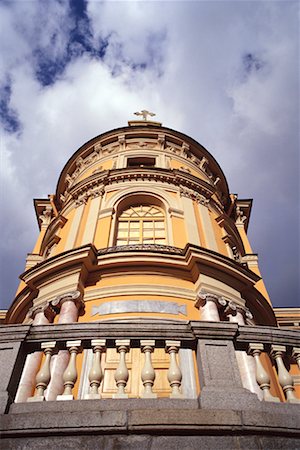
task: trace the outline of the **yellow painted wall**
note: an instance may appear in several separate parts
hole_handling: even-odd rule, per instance
[[[118,285],[124,285],[147,284],[150,280],[152,285],[178,286],[184,288],[194,290],[194,284],[187,280],[180,278],[178,276],[171,276],[159,275],[155,275],[150,273],[141,275],[129,273],[117,275],[112,273],[109,275],[105,275],[92,286],[87,286],[85,289],[86,293],[95,289],[96,289]]]
[[[200,239],[200,245],[203,247],[207,247],[207,243],[205,239],[205,235],[201,220],[199,211],[197,203],[194,201],[193,200],[193,205],[196,221],[198,229],[198,231]]]
[[[172,220],[173,240],[173,245],[180,248],[184,248],[187,243],[187,238],[186,234],[185,225],[183,218],[173,217],[172,216]]]
[[[32,252],[34,254],[40,254],[41,246],[43,239],[47,230],[46,226],[45,228],[41,228],[39,235],[37,239],[36,243]]]
[[[113,165],[113,160],[111,159],[101,162],[100,160],[98,163],[92,166],[92,167],[85,171],[76,179],[76,183],[83,180],[92,175],[93,175],[94,171],[99,170],[97,169],[104,170],[108,170],[112,169]]]
[[[85,205],[83,213],[80,224],[76,239],[75,243],[75,247],[78,247],[82,245],[82,240],[86,225],[89,211],[91,203],[91,198],[89,198],[87,204]]]
[[[94,244],[97,249],[108,247],[111,224],[112,217],[110,216],[109,216],[99,219],[97,224],[96,231],[94,239]]]
[[[172,169],[176,169],[180,170],[181,166],[182,167],[189,169],[191,175],[193,175],[198,178],[205,180],[207,180],[207,178],[203,175],[201,173],[199,169],[199,172],[195,170],[189,165],[185,164],[183,160],[182,162],[177,160],[171,159],[170,164],[170,168]]]
[[[224,254],[222,255],[228,256],[226,245],[222,239],[222,232],[221,228],[216,221],[216,219],[218,216],[218,215],[210,211],[209,211],[212,224],[215,237],[218,248],[219,253]]]
[[[64,226],[61,230],[60,237],[61,238],[57,245],[54,249],[53,252],[53,256],[58,254],[64,251],[67,238],[69,234],[72,223],[75,213],[75,208],[70,211],[70,212],[66,217],[67,221]]]

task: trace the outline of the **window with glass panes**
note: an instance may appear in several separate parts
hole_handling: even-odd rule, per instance
[[[148,205],[140,205],[138,206],[133,206],[123,211],[118,220],[118,225],[116,241],[116,245],[149,244],[166,244],[165,219],[163,211],[159,207]]]

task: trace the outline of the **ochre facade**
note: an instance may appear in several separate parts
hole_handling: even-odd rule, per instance
[[[35,206],[40,232],[32,253],[28,255],[26,265],[16,297],[6,316],[6,322],[38,325],[52,322],[56,324],[73,323],[154,320],[171,323],[193,321],[225,321],[246,325],[276,326],[276,321],[269,297],[260,274],[257,255],[253,254],[247,235],[252,201],[230,194],[225,176],[215,159],[205,148],[188,136],[162,126],[158,122],[134,121],[125,127],[110,131],[94,138],[79,148],[66,164],[59,178],[56,193],[45,199],[35,199]],[[163,397],[171,395],[167,377],[170,356],[161,348],[152,346],[152,363],[157,375],[153,390],[154,394]],[[132,348],[126,355],[126,363],[130,374],[126,392],[131,397],[141,397],[143,388],[140,378],[144,360],[138,348]],[[101,389],[102,398],[108,398],[116,393],[114,375],[119,363],[117,348],[107,348],[101,362],[105,373]],[[256,382],[253,357],[239,351],[238,361],[245,387],[258,395],[262,394]],[[88,390],[86,371],[91,367],[92,352],[79,353],[76,362],[78,373],[86,372],[75,384],[73,394],[76,399]],[[53,374],[46,395],[46,400],[55,400],[63,388],[53,384],[66,367],[68,360],[59,354],[53,366]],[[269,357],[265,355],[260,359],[271,377],[271,394],[284,402],[284,395],[275,375]],[[22,380],[15,402],[23,401],[34,394],[34,381],[22,391]],[[197,372],[195,351],[189,350],[185,356],[190,371]],[[199,382],[194,381],[192,397],[199,394]],[[40,367],[41,357],[35,370]]]
[[[31,321],[26,315],[28,310],[68,291],[79,290],[86,307],[79,321],[92,321],[118,317],[130,318],[136,316],[135,312],[121,311],[103,316],[91,313],[93,307],[119,300],[145,300],[171,302],[186,306],[186,314],[151,312],[140,312],[138,316],[181,320],[202,319],[196,299],[200,291],[212,292],[234,302],[243,312],[250,311],[245,320],[258,324],[274,324],[275,320],[267,292],[261,279],[256,255],[252,252],[247,236],[247,230],[252,200],[241,200],[235,195],[230,195],[226,179],[220,167],[206,149],[189,137],[153,122],[137,121],[129,122],[129,126],[106,133],[93,139],[79,149],[67,163],[60,176],[56,193],[43,200],[34,200],[40,231],[33,253],[28,255],[26,269],[22,276],[16,299],[6,316],[9,323]],[[121,221],[122,214],[131,208],[132,217]],[[137,208],[148,209],[142,217]],[[149,206],[160,216],[158,221]],[[124,240],[118,238],[118,234],[123,233]],[[123,231],[118,229],[123,224]]]

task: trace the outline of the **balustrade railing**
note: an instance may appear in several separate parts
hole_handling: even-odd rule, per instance
[[[270,327],[242,326],[236,323],[220,322],[200,322],[146,321],[124,321],[101,323],[79,323],[56,325],[27,326],[28,331],[22,342],[23,348],[28,350],[28,355],[37,352],[44,352],[40,367],[35,374],[34,391],[27,401],[42,401],[52,397],[47,391],[53,386],[63,386],[63,390],[56,395],[57,400],[121,398],[137,397],[151,399],[163,396],[177,399],[202,397],[207,390],[234,389],[248,386],[245,380],[251,376],[257,386],[253,391],[261,401],[274,402],[300,403],[298,388],[293,381],[299,379],[300,350],[300,337],[298,332],[282,330]],[[59,372],[62,376],[62,380],[53,380],[52,361],[60,352],[66,352],[67,358],[60,359],[64,365]],[[16,359],[15,370],[19,370],[19,374],[13,376],[20,379],[22,372]],[[237,354],[246,354],[242,368]],[[107,360],[107,354],[113,354],[112,363]],[[16,394],[16,402],[20,402]]]
[[[74,400],[73,390],[80,373],[84,372],[82,365],[79,369],[76,363],[77,355],[82,352],[91,349],[93,350],[93,358],[92,365],[88,373],[89,385],[89,392],[80,396],[85,399],[101,399],[101,384],[103,381],[103,365],[101,362],[101,356],[107,350],[115,347],[119,356],[118,364],[114,373],[114,377],[116,388],[116,393],[112,395],[112,398],[128,398],[129,396],[126,389],[129,377],[129,373],[126,361],[126,354],[137,347],[138,341],[135,340],[131,342],[130,339],[123,339],[109,340],[107,349],[106,344],[106,340],[95,339],[87,342],[85,350],[83,349],[81,340],[66,341],[65,346],[69,351],[70,355],[68,363],[63,373],[63,380],[64,390],[62,394],[56,396],[56,400]],[[51,377],[51,356],[60,350],[62,342],[59,346],[55,341],[41,343],[41,348],[44,349],[45,358],[36,376],[35,389],[35,394],[26,400],[30,402],[37,401],[42,401],[46,399],[44,394],[49,384]],[[154,340],[140,340],[139,343],[141,354],[144,354],[144,361],[140,376],[144,389],[140,397],[143,398],[157,398],[157,394],[152,391],[156,375],[156,371],[152,364],[151,355],[156,349],[161,347],[163,342],[159,342],[157,347]],[[167,374],[167,379],[169,383],[170,398],[183,398],[181,391],[181,387],[182,373],[179,365],[177,356],[180,348],[180,341],[175,341],[167,340],[164,342],[166,355],[169,354],[169,366]]]

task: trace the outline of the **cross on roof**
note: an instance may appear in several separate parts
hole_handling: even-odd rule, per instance
[[[134,114],[138,116],[142,116],[143,118],[143,120],[147,121],[147,116],[151,116],[152,117],[156,115],[156,114],[147,110],[141,110],[141,112],[135,112]]]

